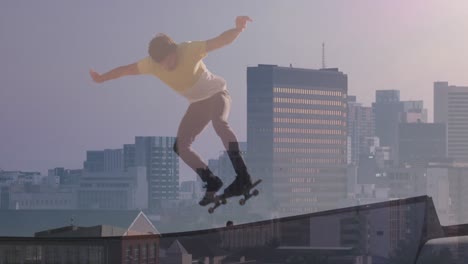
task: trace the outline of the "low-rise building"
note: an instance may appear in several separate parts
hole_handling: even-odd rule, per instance
[[[107,172],[91,172],[85,171],[80,181],[80,185],[78,191],[78,209],[103,209],[107,210],[130,209],[144,209],[148,208],[148,181],[145,167],[131,167],[126,170]]]
[[[20,211],[12,211],[0,212],[2,223],[0,230],[0,264],[15,263],[88,263],[92,264],[117,263],[159,264],[159,247],[160,235],[158,231],[142,212],[134,211],[112,211],[46,210],[42,211],[22,210]],[[63,226],[68,220],[72,224],[68,226]]]

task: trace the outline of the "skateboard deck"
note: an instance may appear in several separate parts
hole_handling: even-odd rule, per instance
[[[238,201],[241,206],[245,205],[246,201],[250,199],[252,196],[256,196],[260,193],[259,192],[256,188],[255,190],[254,188],[263,181],[260,179],[256,181],[250,186],[250,187],[244,190],[243,194],[239,195],[240,196],[245,196]],[[229,195],[229,196],[224,193],[223,194],[215,196],[212,203],[214,204],[213,206],[208,209],[208,211],[210,214],[214,212],[216,208],[227,203],[227,199],[237,196],[233,195]]]

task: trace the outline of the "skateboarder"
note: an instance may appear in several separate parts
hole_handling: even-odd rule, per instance
[[[194,170],[205,184],[206,192],[199,204],[204,206],[212,202],[216,192],[221,189],[223,182],[211,172],[207,165],[191,147],[194,140],[211,121],[214,129],[225,147],[237,175],[235,179],[225,190],[225,194],[236,196],[242,194],[252,183],[244,161],[240,154],[238,141],[227,121],[231,105],[231,99],[226,87],[226,81],[222,78],[213,74],[208,70],[203,62],[203,58],[210,52],[232,43],[246,27],[247,23],[253,21],[247,16],[238,16],[235,21],[235,27],[226,31],[217,37],[204,41],[190,41],[177,44],[168,36],[164,34],[159,34],[150,41],[148,50],[149,56],[135,63],[118,67],[102,75],[90,69],[90,74],[93,80],[98,83],[129,75],[148,74],[158,78],[178,93],[188,99],[190,104],[179,126],[174,150],[188,166]]]

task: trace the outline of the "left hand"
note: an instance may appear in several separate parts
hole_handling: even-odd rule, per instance
[[[102,75],[91,69],[89,72],[91,77],[92,78],[94,82],[98,83],[102,83],[104,80],[102,79]]]
[[[235,21],[236,24],[236,28],[242,31],[246,28],[247,21],[248,22],[253,22],[253,21],[250,17],[246,16],[238,16]]]

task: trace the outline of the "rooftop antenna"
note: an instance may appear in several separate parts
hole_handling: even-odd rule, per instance
[[[322,46],[322,69],[325,69],[326,68],[325,57],[325,44],[323,41]]]

